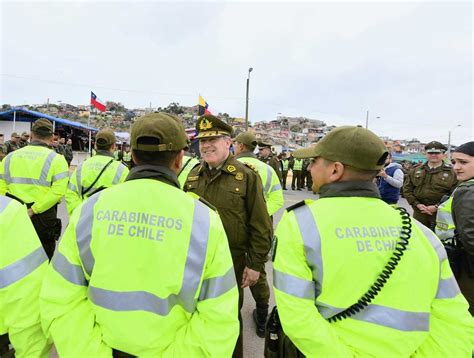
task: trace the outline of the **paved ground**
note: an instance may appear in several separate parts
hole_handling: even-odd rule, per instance
[[[249,289],[245,289],[245,294],[244,303],[242,311],[242,315],[244,322],[244,357],[247,358],[263,357],[264,339],[258,337],[255,333],[255,326],[252,317],[252,312],[255,307],[255,303],[252,297]],[[295,191],[289,190],[284,192],[285,202],[285,208],[305,199],[315,199],[318,197],[308,191]],[[68,221],[68,217],[64,203],[61,203],[58,211],[63,223],[63,231],[66,226]],[[271,286],[272,278],[272,273],[271,264],[269,261],[266,265],[267,275]],[[280,220],[284,209],[280,209],[274,216],[274,226],[276,226]],[[410,214],[412,211],[405,199],[401,199],[398,204],[410,210]],[[271,292],[270,307],[273,307],[275,303],[274,301],[273,292]],[[53,352],[52,357],[57,357]]]

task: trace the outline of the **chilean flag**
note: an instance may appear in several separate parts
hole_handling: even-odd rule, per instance
[[[105,112],[106,111],[106,107],[97,97],[93,92],[91,92],[91,96],[90,103],[92,105],[101,112]]]

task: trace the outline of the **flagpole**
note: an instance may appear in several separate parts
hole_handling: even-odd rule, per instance
[[[90,129],[91,114],[92,112],[93,107],[94,106],[90,105],[89,117],[88,118],[89,136],[89,146],[88,151],[91,158],[92,154],[92,147],[91,143],[92,139],[92,133]]]

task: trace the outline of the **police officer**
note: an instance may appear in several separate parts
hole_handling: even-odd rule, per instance
[[[266,201],[268,214],[272,217],[284,204],[284,200],[283,193],[278,176],[271,166],[257,159],[256,155],[253,153],[257,145],[257,141],[254,134],[247,131],[239,134],[234,141],[235,158],[243,163],[248,163],[255,166],[262,181],[264,193]],[[259,281],[254,286],[249,287],[256,302],[256,308],[253,312],[253,317],[256,324],[256,332],[258,336],[263,338],[265,334],[265,326],[268,314],[268,306],[270,295],[269,287],[267,282],[265,268],[260,273]]]
[[[278,159],[276,155],[274,155],[271,149],[271,144],[261,141],[258,144],[259,150],[259,154],[258,159],[272,167],[276,173],[281,183],[282,179],[282,178],[279,159]]]
[[[293,162],[292,169],[292,190],[301,190],[302,186],[301,181],[303,165],[303,160],[295,157]]]
[[[0,135],[0,163],[6,155],[7,154],[7,150],[5,145],[4,142],[4,136],[1,132]]]
[[[68,138],[64,147],[64,155],[66,160],[68,164],[68,166],[70,166],[73,158],[72,139],[70,138]]]
[[[107,128],[99,131],[96,136],[95,146],[97,154],[80,164],[74,171],[70,178],[66,195],[66,202],[69,215],[78,205],[96,192],[120,183],[124,182],[129,172],[128,168],[120,162],[114,160],[113,153],[115,149],[116,138],[113,130]]]
[[[444,145],[436,141],[432,141],[425,146],[427,161],[424,165],[414,168],[409,172],[403,187],[404,196],[408,202],[414,209],[413,217],[431,229],[435,228],[437,206],[444,195],[449,195],[457,185],[456,177],[451,165],[443,163],[444,153],[447,149]]]
[[[423,225],[411,220],[406,212],[397,210],[382,201],[373,180],[383,166],[388,153],[383,142],[373,133],[361,127],[343,126],[332,130],[314,147],[295,151],[294,156],[300,158],[312,158],[311,170],[313,179],[313,191],[319,193],[320,199],[316,201],[303,201],[288,209],[277,228],[277,242],[274,263],[274,284],[276,301],[283,330],[300,351],[306,356],[471,356],[473,346],[472,319],[467,311],[467,303],[460,291],[449,265],[444,248],[437,237]]]
[[[18,149],[19,149],[19,141],[20,137],[17,132],[13,132],[11,135],[11,139],[5,142],[6,152],[6,154],[8,154]]]
[[[233,260],[235,273],[240,294],[239,312],[243,302],[243,288],[255,285],[264,267],[271,244],[272,232],[272,225],[266,207],[261,180],[253,166],[239,162],[230,152],[232,127],[213,115],[204,115],[199,118],[196,125],[202,162],[191,170],[185,185],[185,190],[198,194],[217,208],[223,223],[228,239]],[[242,336],[242,325],[241,332],[233,356],[243,357]]]
[[[150,113],[136,120],[131,131],[132,159],[136,165],[131,171],[125,182],[95,194],[75,210],[45,278],[40,299],[43,324],[53,341],[60,356],[88,357],[95,356],[113,356],[230,357],[238,335],[237,303],[238,296],[231,258],[223,226],[216,212],[205,204],[180,189],[177,176],[188,140],[183,126],[177,117],[164,113]]]
[[[281,159],[280,159],[282,178],[282,182],[283,190],[287,190],[287,186],[286,188],[287,183],[287,179],[289,168],[289,160],[287,156],[287,153],[281,153]]]
[[[29,145],[29,140],[30,136],[28,132],[23,132],[18,142],[18,147],[21,148],[25,147],[25,146]]]
[[[4,196],[0,196],[0,303],[0,356],[23,357],[49,357],[49,352],[51,345],[47,341],[42,331],[40,322],[39,295],[42,281],[48,265],[48,259],[28,216],[26,208],[16,201]],[[15,354],[8,353],[8,342],[10,342],[15,350]]]
[[[67,164],[63,156],[56,153],[49,147],[52,137],[52,123],[46,119],[39,119],[32,125],[32,140],[30,145],[10,153],[0,164],[0,195],[7,195],[27,205],[29,214],[38,235],[49,258],[52,257],[55,247],[55,242],[59,237],[61,230],[61,221],[57,217],[57,205],[66,192],[69,174]]]

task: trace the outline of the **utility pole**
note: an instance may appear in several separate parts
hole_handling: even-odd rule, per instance
[[[369,115],[369,110],[367,110],[366,115],[366,123],[365,128],[368,129]]]
[[[249,88],[250,72],[252,72],[253,68],[249,68],[248,71],[248,75],[246,83],[246,101],[245,120],[245,129],[247,132],[248,128],[248,112],[249,94]]]

